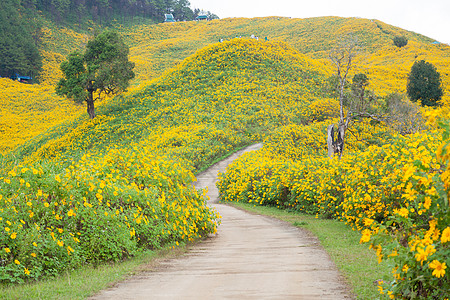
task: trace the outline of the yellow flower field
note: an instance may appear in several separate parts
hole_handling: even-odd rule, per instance
[[[243,201],[298,210],[322,217],[340,219],[362,233],[361,243],[366,243],[375,250],[379,260],[393,260],[393,276],[379,287],[386,297],[407,297],[410,290],[416,289],[438,298],[448,286],[449,228],[448,199],[450,182],[448,139],[450,46],[432,44],[433,40],[375,20],[331,17],[300,19],[270,17],[251,19],[242,18],[168,24],[142,25],[130,28],[116,26],[130,46],[130,59],[136,63],[136,77],[129,92],[97,105],[98,117],[88,121],[84,108],[55,95],[54,86],[60,76],[59,65],[71,50],[82,49],[89,35],[45,24],[43,49],[44,66],[40,84],[26,85],[0,78],[1,133],[0,214],[0,257],[5,263],[1,270],[7,283],[56,274],[81,264],[120,260],[144,249],[195,239],[216,231],[220,216],[205,206],[205,196],[191,187],[195,173],[234,150],[257,141],[264,141],[264,148],[235,162],[222,177],[219,187],[224,201]],[[327,53],[340,37],[349,33],[355,34],[364,45],[349,76],[365,72],[380,107],[390,93],[406,91],[406,78],[414,61],[424,59],[434,64],[441,75],[444,88],[443,108],[423,110],[428,119],[426,130],[403,136],[391,128],[375,122],[355,122],[348,132],[343,160],[328,159],[325,133],[328,125],[337,122],[338,102],[324,91],[334,67],[327,60]],[[409,41],[405,47],[397,48],[391,40],[398,35],[405,35]],[[100,234],[103,227],[111,234]],[[249,38],[251,34],[258,35],[258,40]],[[96,254],[91,251],[92,247],[100,249]]]

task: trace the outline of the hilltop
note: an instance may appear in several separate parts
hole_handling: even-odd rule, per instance
[[[161,151],[167,153],[176,152],[183,147],[189,147],[190,151],[183,150],[183,155],[194,159],[194,168],[202,168],[203,160],[210,161],[225,154],[229,150],[259,139],[261,132],[269,131],[281,124],[301,119],[309,104],[320,96],[320,89],[326,76],[318,64],[282,42],[269,42],[244,39],[234,39],[227,42],[213,44],[200,50],[177,66],[141,89],[110,101],[101,106],[98,111],[98,117],[89,122],[81,116],[77,121],[58,126],[21,147],[16,154],[22,153],[32,161],[43,158],[66,159],[84,151],[102,152],[111,147],[127,147],[131,144],[145,144],[157,153]],[[214,143],[203,149],[196,149],[196,142]],[[198,150],[205,157],[200,160]]]

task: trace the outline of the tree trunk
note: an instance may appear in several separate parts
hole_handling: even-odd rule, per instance
[[[334,133],[334,125],[332,124],[328,126],[327,131],[327,136],[328,154],[329,158],[332,158],[335,152],[335,148]]]
[[[87,105],[87,112],[90,118],[91,119],[95,118],[95,111],[93,95],[93,90],[88,90],[89,95],[87,101],[86,99]]]
[[[344,145],[345,138],[346,124],[342,122],[340,122],[338,127],[336,147],[336,151],[339,155],[339,158],[341,158],[343,153]]]
[[[346,125],[345,123],[340,122],[337,129],[337,140],[334,139],[335,132],[333,124],[329,125],[327,129],[327,136],[328,154],[329,158],[332,158],[335,154],[339,155],[339,159],[341,159],[343,153],[345,137]]]

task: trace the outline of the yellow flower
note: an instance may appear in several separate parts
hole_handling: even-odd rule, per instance
[[[29,276],[30,272],[27,267],[26,269],[25,267],[24,271],[27,276],[28,274]]]
[[[425,200],[423,206],[428,210],[430,208],[431,204],[431,198],[429,197],[425,197]]]
[[[12,238],[10,239],[15,239],[17,237],[17,233],[15,232],[13,232],[10,237]]]
[[[398,256],[398,254],[397,249],[394,249],[391,254],[388,255],[388,257],[391,257]]]
[[[56,181],[60,183],[61,181],[61,179],[59,175],[56,175],[55,178]]]
[[[8,232],[10,231],[10,228],[9,227],[5,227],[5,231]]]
[[[362,236],[360,240],[360,243],[365,243],[370,241],[371,233],[371,231],[367,229],[364,229],[362,232]]]
[[[407,273],[407,272],[409,268],[407,264],[405,264],[402,269],[402,272]]]
[[[19,262],[16,258],[14,261],[15,264],[20,265],[20,260]]]
[[[373,219],[365,218],[364,221],[364,225],[368,227],[369,226],[375,221]]]
[[[68,214],[69,217],[75,216],[77,214],[71,209],[70,209],[67,214]]]
[[[391,299],[395,299],[395,297],[392,292],[393,291],[388,291],[389,298]]]
[[[103,200],[103,196],[99,193],[96,194],[97,199],[101,202]]]
[[[380,281],[377,287],[378,287],[378,290],[380,294],[384,294],[384,291],[382,286],[380,285],[383,284],[383,283],[384,282]]]
[[[6,253],[10,253],[12,251],[8,248],[4,248],[4,250]]]
[[[417,254],[415,256],[416,260],[420,262],[421,264],[422,265],[423,265],[423,261],[427,260],[428,255],[426,251],[422,250],[424,249],[419,247],[417,249]]]
[[[432,275],[438,278],[443,277],[445,274],[446,265],[444,261],[444,263],[441,263],[437,260],[433,260],[429,265],[430,268],[433,269]]]
[[[37,256],[36,253],[32,252],[34,253],[31,253],[31,255],[32,257],[36,257]]]
[[[442,233],[441,239],[441,243],[445,243],[449,241],[450,241],[450,227],[448,227],[444,229]]]
[[[407,218],[408,216],[409,210],[406,208],[402,208],[400,209],[394,209],[394,213],[395,213],[403,217]]]
[[[64,243],[65,242],[61,241],[58,240],[57,242],[58,246],[62,247],[64,244]]]

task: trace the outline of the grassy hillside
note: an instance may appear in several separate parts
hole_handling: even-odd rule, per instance
[[[199,49],[217,42],[221,39],[229,40],[239,36],[248,39],[252,33],[262,39],[266,37],[271,41],[283,41],[308,57],[317,59],[322,62],[321,71],[331,75],[332,69],[327,60],[327,52],[344,33],[353,32],[365,46],[357,61],[355,72],[365,72],[371,80],[371,88],[381,97],[393,92],[405,92],[407,74],[415,60],[424,59],[433,63],[441,74],[445,87],[450,84],[450,47],[446,45],[431,45],[432,40],[423,36],[384,23],[380,21],[355,18],[326,17],[305,19],[296,19],[271,17],[252,19],[238,18],[218,20],[207,22],[180,22],[168,24],[145,25],[126,27],[118,24],[114,27],[123,34],[130,49],[130,59],[136,63],[136,77],[132,86],[146,85],[148,81],[158,77],[166,70],[176,66]],[[22,122],[14,126],[0,125],[2,134],[15,140],[10,144],[9,139],[2,139],[0,143],[0,152],[5,153],[34,136],[78,112],[84,112],[83,108],[75,106],[67,115],[64,111],[58,113],[58,118],[48,120],[48,114],[28,108],[28,102],[47,102],[46,106],[57,107],[61,104],[65,107],[72,104],[64,99],[56,96],[52,93],[53,87],[61,76],[59,65],[70,51],[83,48],[92,32],[102,29],[93,24],[89,31],[79,32],[65,28],[60,28],[48,21],[42,29],[43,48],[41,50],[44,60],[42,84],[49,93],[49,97],[44,97],[40,87],[35,87],[37,92],[29,93],[26,98],[21,96],[23,92],[17,85],[11,85],[8,80],[3,83],[5,89],[0,92],[0,102],[2,106],[2,115],[6,118],[21,119],[20,113],[11,107],[21,107],[20,111],[26,111],[37,122]],[[409,44],[401,49],[394,46],[392,40],[397,35],[405,35],[409,40]],[[445,88],[444,101],[449,102],[450,90]]]
[[[122,31],[128,37],[129,43],[132,47],[131,56],[136,59],[137,67],[146,71],[136,77],[144,80],[153,77],[172,64],[177,63],[197,50],[222,38],[226,40],[241,36],[248,39],[252,33],[262,39],[276,40],[285,42],[312,58],[327,59],[328,55],[328,50],[335,46],[340,37],[350,32],[356,35],[363,44],[365,49],[360,61],[361,67],[367,69],[368,64],[365,60],[367,55],[383,56],[394,51],[395,60],[385,61],[383,65],[395,70],[395,64],[400,61],[404,64],[408,64],[408,72],[414,60],[409,59],[404,61],[405,52],[416,52],[418,59],[430,59],[426,56],[440,59],[449,57],[449,50],[448,46],[431,45],[433,40],[418,34],[389,25],[377,20],[354,18],[325,17],[305,19],[297,19],[270,17],[249,19],[243,18],[216,20],[207,23],[197,22],[182,22],[174,24],[165,24],[134,27]],[[406,36],[410,40],[409,50],[399,53],[391,40],[398,35]],[[434,53],[435,48],[439,49],[440,54]],[[401,75],[405,78],[402,70]],[[444,64],[440,67],[445,68]]]
[[[20,147],[15,153],[16,158],[23,156],[30,161],[45,158],[60,160],[71,158],[82,151],[99,152],[112,147],[120,147],[131,144],[148,143],[156,152],[162,151],[166,152],[168,147],[176,152],[184,146],[195,147],[195,143],[185,140],[190,136],[201,140],[210,139],[217,143],[216,147],[207,147],[207,160],[223,155],[230,149],[226,147],[237,147],[259,139],[260,135],[284,123],[299,122],[311,102],[318,98],[325,74],[321,70],[319,65],[284,43],[240,39],[214,44],[199,51],[179,65],[137,92],[118,97],[98,109],[98,118],[91,121],[82,116],[74,123],[59,126]],[[199,159],[197,151],[183,149],[184,155]],[[197,170],[203,166],[194,162],[194,166]]]

